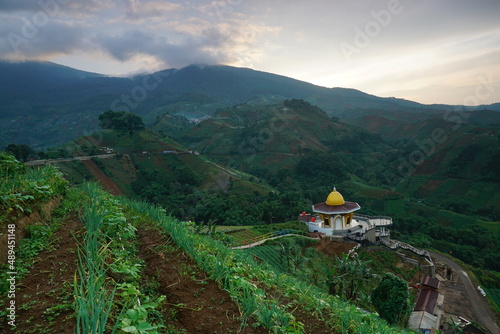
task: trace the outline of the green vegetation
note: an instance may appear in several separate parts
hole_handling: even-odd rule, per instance
[[[316,319],[332,330],[347,333],[367,332],[394,333],[399,331],[387,326],[374,315],[363,313],[336,297],[330,296],[287,275],[274,272],[264,263],[258,264],[243,252],[233,251],[223,244],[209,237],[195,234],[190,226],[165,215],[165,211],[150,205],[123,199],[119,201],[93,184],[84,184],[81,188],[70,191],[72,204],[64,211],[76,209],[76,203],[82,212],[81,219],[83,226],[78,247],[77,273],[74,277],[74,291],[75,301],[73,307],[62,305],[58,311],[52,306],[47,309],[48,315],[75,309],[76,333],[102,333],[110,331],[120,333],[158,333],[163,324],[151,315],[164,305],[164,297],[158,294],[147,295],[140,284],[142,262],[137,258],[136,231],[135,224],[140,221],[166,231],[177,245],[186,251],[207,274],[224,288],[239,305],[244,323],[251,323],[255,326],[262,326],[276,333],[303,333],[305,324],[293,314],[299,305],[305,311],[317,314]],[[297,222],[281,226],[264,226],[256,228],[262,233],[269,233],[278,228],[297,227]],[[46,246],[52,234],[43,232],[39,249],[31,254],[32,258]],[[302,264],[291,258],[287,266],[287,272],[296,272]],[[287,252],[294,246],[279,241],[278,247]],[[51,229],[57,229],[61,225],[51,225]],[[302,291],[310,291],[305,296]],[[287,302],[281,303],[284,298]]]
[[[125,215],[118,200],[114,199],[94,184],[85,184],[84,188],[90,199],[90,203],[85,206],[83,219],[86,232],[83,243],[79,249],[78,276],[75,276],[75,289],[77,324],[77,332],[86,333],[102,333],[113,324],[109,318],[114,320],[113,331],[117,328],[120,332],[133,333],[156,333],[164,325],[152,324],[148,318],[166,297],[160,296],[152,299],[143,292],[140,286],[141,261],[137,257],[137,251],[134,242],[136,228]],[[112,310],[119,311],[118,316]],[[108,276],[114,277],[111,281]]]
[[[145,130],[144,124],[140,116],[127,112],[116,112],[110,110],[98,116],[99,122],[100,120],[99,126],[104,129],[111,129],[119,132],[128,133],[131,137],[135,131]]]
[[[22,162],[28,161],[29,159],[34,158],[37,156],[36,152],[28,146],[24,144],[17,145],[15,144],[10,144],[3,148],[4,153],[5,152],[11,154],[18,160]]]
[[[99,230],[103,217],[98,211],[96,207],[87,207],[84,212],[84,216],[83,220],[86,227],[86,234],[84,238],[84,243],[79,249],[78,278],[75,274],[74,289],[75,287],[76,329],[76,333],[104,333],[113,302],[115,290],[108,291],[106,282],[107,280],[107,267],[106,263],[107,255],[107,248],[99,239]]]
[[[409,313],[411,309],[409,302],[408,289],[406,282],[394,275],[390,274],[385,274],[379,285],[372,293],[371,298],[373,304],[382,318],[386,320],[391,324],[397,323]]]
[[[145,221],[168,234],[237,302],[246,322],[277,332],[301,332],[306,324],[293,311],[299,305],[336,332],[392,332],[371,315],[360,314],[345,300],[369,310],[379,309],[380,314],[391,323],[397,321],[383,312],[388,308],[402,320],[406,311],[369,298],[380,282],[372,276],[391,272],[407,281],[413,280],[417,269],[398,266],[398,260],[393,253],[376,250],[360,251],[357,259],[323,256],[304,238],[281,238],[248,250],[228,250],[226,246],[237,246],[305,225],[291,222],[303,211],[310,211],[311,204],[322,202],[335,185],[347,200],[360,203],[365,214],[393,216],[392,237],[423,248],[434,249],[454,256],[469,264],[492,301],[498,303],[500,273],[499,116],[491,111],[472,112],[459,125],[442,119],[443,110],[432,110],[407,101],[381,99],[351,90],[327,90],[242,69],[208,66],[202,71],[196,66],[180,70],[175,78],[182,77],[197,93],[185,92],[173,82],[166,81],[135,109],[155,131],[147,131],[141,117],[130,112],[102,111],[115,100],[117,86],[129,91],[140,79],[110,79],[94,92],[89,86],[87,103],[81,104],[81,92],[67,92],[68,96],[47,96],[43,102],[17,101],[15,97],[3,96],[9,120],[3,122],[5,153],[0,153],[0,222],[7,225],[40,209],[44,203],[64,196],[63,205],[80,214],[84,228],[79,234],[79,263],[74,283],[75,305],[66,303],[41,310],[44,317],[52,319],[66,310],[74,309],[79,332],[106,331],[153,333],[172,326],[161,322],[157,311],[166,305],[161,294],[140,289],[144,266],[137,253],[137,227]],[[97,128],[97,119],[102,130],[38,155],[49,159],[116,153],[84,163],[80,161],[55,162],[56,167],[27,168],[14,158],[26,162],[37,155],[29,146],[5,141],[19,133],[31,133],[33,142],[25,141],[36,149],[71,139],[81,130]],[[60,218],[26,227],[28,237],[19,243],[20,277],[27,273],[38,253],[53,246],[48,244],[61,224]],[[115,200],[92,185],[69,191],[60,170],[72,184],[82,184],[89,180],[100,181],[108,188],[115,186],[129,198],[144,200],[153,205]],[[93,75],[59,69],[48,71],[66,82]],[[326,111],[300,98],[306,98],[324,107]],[[200,76],[207,80],[203,87],[198,86]],[[245,84],[233,85],[238,76]],[[176,303],[172,314],[183,309]],[[193,221],[187,226],[180,221]]]
[[[13,156],[0,152],[0,176],[3,180],[0,184],[0,220],[4,223],[11,221],[23,213],[29,213],[48,200],[64,193],[66,189],[67,181],[62,178],[62,174],[55,168],[50,166],[38,169],[26,169],[24,165],[15,159]]]

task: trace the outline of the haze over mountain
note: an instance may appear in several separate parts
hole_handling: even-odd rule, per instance
[[[427,117],[436,114],[435,110],[452,110],[460,107],[441,105],[425,105],[397,98],[382,98],[349,88],[325,88],[290,78],[250,69],[225,66],[192,65],[181,69],[169,69],[150,74],[137,75],[131,78],[109,77],[95,73],[86,72],[48,62],[26,62],[20,63],[0,62],[0,147],[10,143],[27,144],[37,149],[59,144],[89,133],[97,128],[97,116],[106,110],[129,111],[143,116],[147,124],[152,124],[157,117],[166,112],[183,115],[189,118],[202,118],[211,115],[219,108],[245,103],[257,105],[273,103],[292,98],[304,99],[326,111],[329,115],[347,119],[360,117],[367,114],[385,115],[390,118],[407,119]],[[487,106],[494,110],[500,110],[500,104]]]

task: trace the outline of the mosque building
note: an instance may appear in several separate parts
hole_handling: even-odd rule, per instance
[[[345,201],[342,195],[334,188],[332,192],[327,197],[325,202],[314,204],[312,207],[313,214],[307,214],[304,212],[297,218],[308,226],[309,232],[319,232],[332,237],[347,238],[359,241],[365,240],[374,243],[381,239],[389,239],[390,235],[390,231],[386,228],[392,225],[392,218],[383,216],[370,216],[355,214],[355,211],[361,209],[360,204],[354,202]]]

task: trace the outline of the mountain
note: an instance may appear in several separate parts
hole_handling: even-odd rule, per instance
[[[392,113],[398,118],[406,118],[425,113],[433,113],[436,108],[401,99],[376,97],[354,89],[321,87],[305,82],[282,76],[249,69],[224,66],[191,65],[181,69],[170,69],[150,74],[137,75],[131,78],[117,78],[86,72],[47,62],[28,62],[20,63],[0,62],[0,148],[10,143],[31,145],[35,150],[57,145],[90,133],[97,128],[96,117],[106,110],[129,111],[141,115],[150,126],[158,117],[167,112],[195,119],[212,115],[216,110],[237,104],[266,105],[280,102],[286,99],[303,99],[318,106],[331,115],[343,118],[357,117],[367,112],[381,114]]]

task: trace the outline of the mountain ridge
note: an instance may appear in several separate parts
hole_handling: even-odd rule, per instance
[[[268,105],[288,99],[303,99],[325,110],[329,116],[347,119],[370,113],[382,114],[391,113],[398,118],[405,118],[424,113],[431,115],[438,109],[433,105],[425,105],[403,99],[378,97],[352,88],[326,88],[284,76],[246,68],[240,68],[223,65],[192,65],[179,69],[168,69],[148,74],[142,74],[131,77],[113,77],[79,70],[49,62],[31,62],[15,63],[0,60],[0,147],[12,143],[29,145],[38,150],[61,144],[97,129],[96,119],[99,114],[108,110],[129,111],[142,116],[148,125],[153,124],[156,118],[167,112],[192,118],[211,116],[219,109],[243,103],[255,105]],[[456,106],[450,106],[448,110],[455,110]],[[496,109],[498,105],[492,105],[492,109]]]

